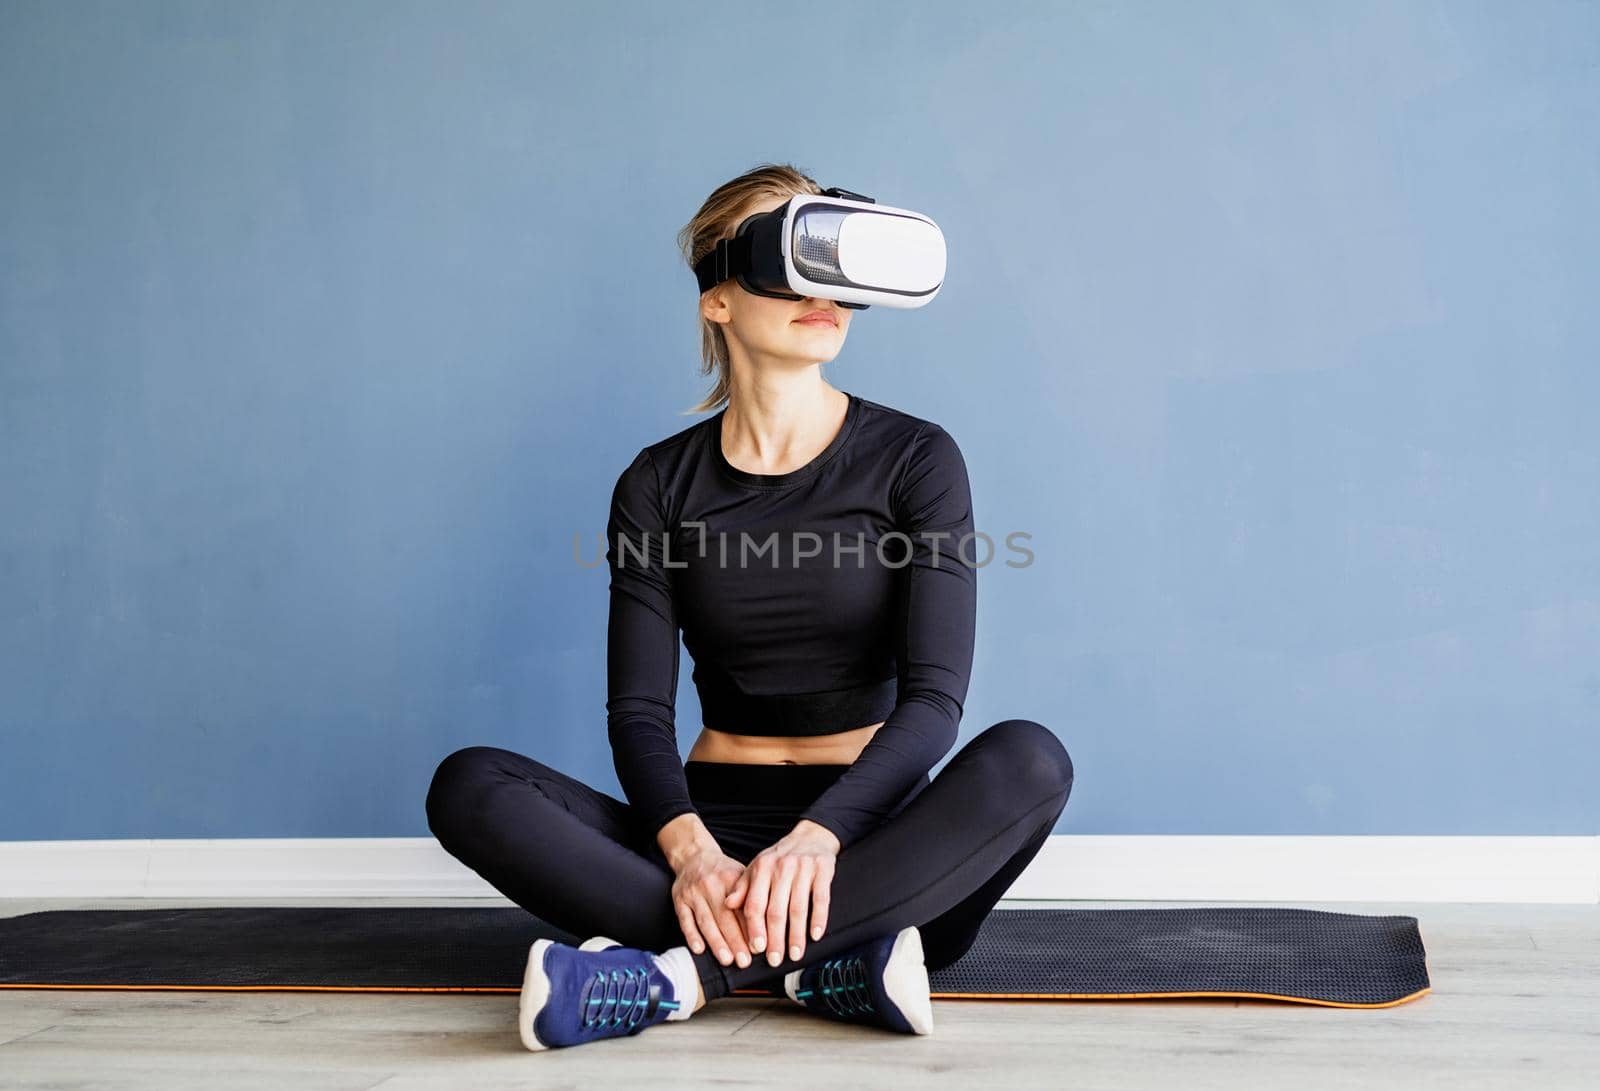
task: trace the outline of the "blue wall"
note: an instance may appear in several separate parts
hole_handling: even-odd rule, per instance
[[[867,311],[826,373],[833,385],[942,422],[965,447],[982,530],[1032,533],[1033,566],[980,574],[979,650],[962,739],[1003,717],[1038,718],[1062,735],[1078,775],[1059,833],[1595,834],[1600,724],[1600,7],[1590,3],[1052,4],[810,4],[6,3],[0,23],[0,839],[426,835],[422,796],[437,760],[467,743],[518,748],[616,793],[604,729],[604,522],[611,483],[638,448],[698,420],[694,288],[672,236],[713,186],[763,160],[790,160],[823,180],[934,214],[950,237],[952,271],[940,299],[919,313]],[[679,708],[685,752],[700,721],[685,662]]]

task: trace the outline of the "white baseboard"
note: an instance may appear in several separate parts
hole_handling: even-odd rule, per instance
[[[1276,836],[1053,835],[1006,895],[1011,899],[1238,902],[1319,902],[1334,901],[1600,903],[1600,836]],[[333,838],[325,839],[185,839],[0,842],[0,897],[158,898],[483,897],[508,901],[429,838]]]

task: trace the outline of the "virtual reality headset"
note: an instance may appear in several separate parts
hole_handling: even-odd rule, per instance
[[[732,277],[752,294],[794,300],[810,297],[835,300],[846,308],[862,310],[873,304],[905,309],[922,307],[933,299],[941,287],[947,265],[944,236],[933,220],[922,214],[876,203],[872,198],[834,187],[817,194],[798,194],[776,209],[746,217],[732,239],[723,239],[693,267],[702,293]]]

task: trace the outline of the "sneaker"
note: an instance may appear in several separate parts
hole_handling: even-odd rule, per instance
[[[519,1005],[519,1033],[525,1048],[536,1051],[579,1044],[597,1039],[633,1035],[663,1020],[680,1006],[672,984],[650,952],[615,945],[603,950],[575,948],[542,938],[531,945]]]
[[[594,936],[584,941],[580,946],[579,950],[590,951],[598,951],[617,946],[622,946],[621,942],[602,936]],[[764,986],[753,986],[752,991],[759,990],[774,998],[785,998],[787,995],[781,983]]]
[[[840,954],[791,971],[784,978],[784,989],[789,998],[814,1011],[843,1021],[878,1025],[903,1033],[930,1034],[934,1025],[930,990],[919,929],[913,925],[899,931],[862,944]]]

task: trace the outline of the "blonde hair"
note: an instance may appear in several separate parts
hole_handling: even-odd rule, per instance
[[[750,204],[771,197],[789,197],[802,193],[819,194],[822,189],[806,173],[790,164],[765,163],[723,184],[713,191],[693,217],[677,234],[678,245],[691,270],[698,261],[713,250],[718,240],[732,235],[745,217]],[[713,386],[698,404],[685,412],[698,413],[716,409],[725,404],[729,397],[731,376],[727,343],[721,325],[699,316],[702,355],[701,374],[716,374]]]

